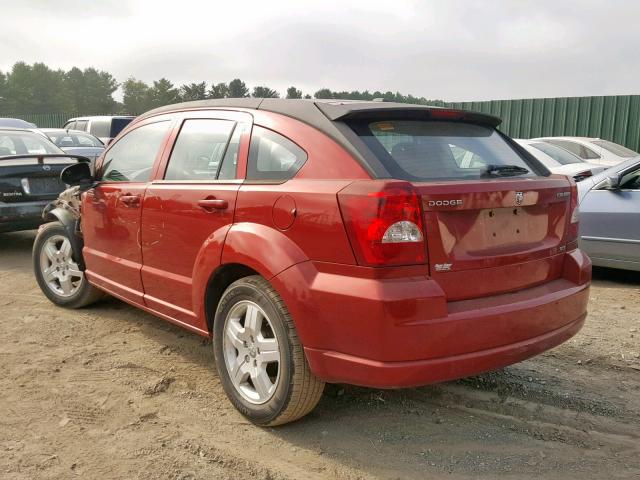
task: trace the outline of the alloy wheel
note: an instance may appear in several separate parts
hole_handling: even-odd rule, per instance
[[[80,289],[84,281],[84,274],[73,259],[70,241],[65,237],[61,235],[53,235],[46,240],[40,253],[40,266],[42,277],[47,286],[52,292],[61,297],[71,297]]]
[[[229,312],[225,320],[223,343],[225,366],[233,385],[245,400],[254,404],[262,404],[268,401],[274,394],[279,380],[281,359],[279,346],[272,323],[262,308],[254,302],[244,300],[237,303]]]

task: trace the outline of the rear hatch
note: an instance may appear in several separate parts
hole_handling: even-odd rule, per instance
[[[69,159],[57,158],[49,159],[39,162],[37,158],[29,159],[4,159],[0,155],[0,202],[11,203],[21,202],[42,201],[55,199],[66,186],[59,180],[61,169],[74,162]]]
[[[431,275],[438,281],[450,300],[466,299],[517,290],[553,280],[561,276],[563,264],[562,254],[566,249],[570,193],[570,185],[566,177],[554,176],[549,178],[477,181],[473,182],[428,185],[415,183],[415,188],[421,195],[424,214],[424,227]]]
[[[450,301],[482,297],[532,287],[561,277],[570,224],[572,182],[565,176],[553,175],[527,152],[495,129],[496,119],[473,114],[469,117],[463,112],[444,110],[417,118],[403,119],[399,112],[385,118],[383,110],[374,117],[361,116],[345,121],[362,141],[360,151],[378,173],[378,178],[388,177],[409,182],[419,196],[423,214],[422,225],[430,274],[439,284]]]

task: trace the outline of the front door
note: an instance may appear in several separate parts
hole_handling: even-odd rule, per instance
[[[182,123],[170,155],[160,168],[157,177],[146,190],[142,212],[142,256],[144,260],[142,275],[147,307],[200,331],[206,330],[206,320],[198,317],[197,307],[198,301],[194,298],[192,284],[197,261],[202,255],[219,262],[224,238],[233,221],[237,193],[241,182],[236,176],[236,167],[239,154],[247,149],[240,147],[248,142],[250,119],[246,114],[227,112],[207,112],[206,114],[191,112],[183,115]]]
[[[96,187],[83,195],[82,209],[82,227],[85,245],[83,253],[87,269],[86,273],[91,282],[120,297],[138,303],[143,303],[143,290],[140,272],[142,261],[140,238],[141,212],[144,194],[167,139],[171,124],[170,118],[159,121],[147,121],[129,132],[108,149],[98,170],[97,176],[100,182]]]
[[[640,167],[636,166],[622,174],[620,181],[619,188],[614,190],[603,189],[593,190],[588,193],[580,206],[581,214],[580,227],[581,245],[591,257],[598,259],[598,264],[612,267],[623,266],[630,268],[640,269]]]

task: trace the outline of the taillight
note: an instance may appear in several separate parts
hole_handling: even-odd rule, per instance
[[[579,216],[578,191],[575,182],[571,182],[570,201],[570,217],[567,238],[567,250],[572,250],[578,247],[577,246],[579,232]]]
[[[399,182],[369,181],[371,182],[355,182],[337,194],[346,229],[357,260],[360,265],[374,266],[405,265],[424,263],[426,258],[421,204],[420,198],[408,182]]]

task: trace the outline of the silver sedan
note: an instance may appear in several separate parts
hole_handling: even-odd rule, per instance
[[[640,157],[635,157],[608,169],[601,173],[578,183],[580,206],[580,246],[590,257],[594,265],[640,271]]]

